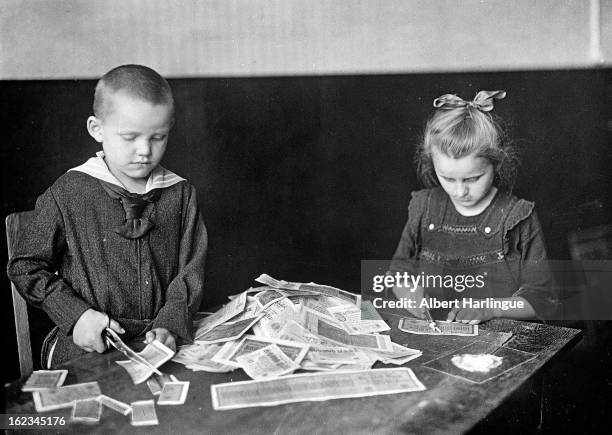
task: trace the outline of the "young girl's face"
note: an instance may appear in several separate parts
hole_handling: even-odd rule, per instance
[[[441,152],[434,146],[431,153],[434,168],[441,186],[449,196],[455,207],[461,214],[468,215],[478,214],[488,206],[492,199],[496,190],[493,185],[495,172],[493,164],[489,160],[472,154],[456,159]]]

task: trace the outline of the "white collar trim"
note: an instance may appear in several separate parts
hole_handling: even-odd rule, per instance
[[[95,156],[89,159],[82,165],[70,169],[67,171],[76,171],[85,173],[93,177],[120,187],[125,188],[121,182],[110,172],[104,160],[104,151],[98,151]],[[166,188],[185,180],[185,179],[158,165],[150,174],[145,187],[145,193],[157,188]]]

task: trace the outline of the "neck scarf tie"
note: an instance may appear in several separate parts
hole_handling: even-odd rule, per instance
[[[112,198],[120,201],[125,211],[125,221],[113,229],[118,234],[129,239],[137,239],[147,234],[156,225],[150,219],[141,217],[144,210],[148,203],[152,203],[158,200],[161,194],[161,189],[154,189],[144,194],[130,193],[125,189],[116,185],[100,180],[99,181],[106,192]]]

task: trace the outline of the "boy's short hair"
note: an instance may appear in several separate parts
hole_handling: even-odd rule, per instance
[[[162,76],[152,69],[146,66],[131,64],[127,64],[115,68],[106,73],[98,82],[95,89],[93,105],[93,112],[96,117],[103,119],[108,109],[108,104],[106,100],[109,93],[122,91],[133,97],[150,103],[155,105],[162,104],[169,104],[174,112],[174,101],[171,88],[168,83]]]

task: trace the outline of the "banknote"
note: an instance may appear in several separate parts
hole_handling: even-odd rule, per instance
[[[299,283],[293,283],[282,280],[277,280],[266,274],[262,274],[254,280],[268,286],[279,289],[281,288],[291,290],[299,290]]]
[[[116,363],[125,369],[132,380],[133,384],[139,384],[147,380],[153,373],[148,367],[136,362],[129,360],[124,360],[120,361],[116,361]]]
[[[258,350],[236,357],[236,361],[251,378],[258,379],[276,377],[291,373],[301,366],[293,361],[285,354],[284,354],[276,344],[271,344]]]
[[[197,342],[193,344],[181,346],[173,359],[173,361],[180,363],[193,370],[200,371],[204,371],[216,373],[223,373],[233,371],[235,367],[213,361],[213,357],[222,349],[225,343],[206,344]]]
[[[223,324],[244,311],[247,300],[247,292],[242,292],[219,310],[211,315],[202,319],[195,324],[196,331],[194,335],[196,337],[200,336],[211,330],[217,326]]]
[[[190,383],[178,381],[179,382],[166,382],[164,385],[158,400],[157,403],[159,405],[179,405],[184,404],[188,393]]]
[[[236,359],[238,357],[255,351],[272,344],[276,344],[283,353],[296,364],[300,363],[308,351],[309,345],[292,341],[266,338],[264,337],[257,337],[253,335],[246,335],[235,345],[229,345],[220,351],[213,357],[213,361],[223,364],[240,367]]]
[[[224,410],[260,406],[272,406],[288,403],[306,401],[321,401],[340,398],[373,396],[378,395],[405,393],[426,390],[424,386],[409,368],[391,368],[389,369],[368,369],[370,370],[322,372],[292,375],[269,379],[226,383],[211,386],[212,403],[215,410]]]
[[[373,351],[369,351],[373,358],[377,359],[383,363],[386,364],[402,365],[412,360],[422,356],[422,351],[406,347],[393,342],[392,344],[393,350],[390,352]]]
[[[277,280],[266,274],[263,274],[254,280],[261,283],[275,288],[293,290],[306,291],[342,299],[358,306],[360,305],[361,297],[360,295],[355,294],[330,286],[313,283],[303,283],[289,282],[282,280]]]
[[[261,315],[257,317],[244,319],[236,322],[222,324],[200,335],[196,336],[195,341],[203,343],[219,343],[232,340],[235,340],[239,338],[255,324],[261,317]]]
[[[285,324],[277,337],[282,340],[292,341],[325,347],[333,347],[338,346],[338,344],[329,340],[323,338],[310,332],[301,325],[295,321],[290,321]]]
[[[343,364],[339,365],[336,369],[336,371],[352,371],[359,370],[359,371],[371,369],[375,362],[373,359],[368,362],[353,364]]]
[[[301,362],[300,367],[302,370],[313,371],[335,371],[342,365],[338,363],[328,363],[316,362],[310,359],[307,354],[307,357]]]
[[[259,293],[254,297],[260,306],[262,308],[275,301],[287,297],[279,291],[275,290],[266,290]]]
[[[301,314],[300,323],[309,331],[324,338],[344,345],[374,350],[389,351],[393,350],[390,337],[386,335],[362,334],[350,334],[339,325],[330,322],[309,309],[303,307]]]
[[[159,375],[154,373],[147,381],[147,385],[149,389],[153,395],[159,395],[161,392],[165,383],[169,382],[173,382],[179,381],[173,375],[169,374],[165,374]]]
[[[145,365],[135,360],[116,361],[116,363],[123,367],[128,373],[134,384],[139,384],[145,381],[154,373],[154,369],[159,367],[174,356],[174,352],[162,343],[157,340],[155,340],[147,345],[138,355],[148,362],[150,365]]]
[[[143,349],[139,354],[151,364],[155,367],[159,367],[169,360],[174,356],[174,351],[166,346],[158,340],[154,340]]]
[[[371,320],[374,321],[383,321],[383,319],[375,308],[370,300],[362,300],[360,308],[361,313],[361,317],[363,321]]]
[[[312,283],[305,283],[299,285],[298,290],[302,291],[306,290],[315,292],[326,296],[333,297],[347,301],[357,306],[360,306],[361,297],[360,295],[351,293],[334,287]]]
[[[335,298],[326,297],[322,296],[315,296],[308,298],[304,298],[302,303],[300,304],[306,307],[322,316],[335,320],[334,316],[329,310],[329,308],[337,306],[338,305],[332,305],[327,302],[330,300],[334,300]]]
[[[253,296],[247,296],[247,302],[244,311],[236,316],[232,317],[228,322],[232,323],[249,318],[257,317],[261,313],[262,309],[261,305],[257,301]]]
[[[125,403],[105,395],[101,395],[98,399],[101,404],[111,409],[124,415],[128,415],[131,411],[131,406]]]
[[[58,409],[72,407],[74,401],[96,398],[101,395],[101,391],[98,382],[89,382],[65,386],[61,386],[57,388],[36,391],[32,392],[35,408],[39,412],[43,412]]]
[[[398,328],[402,331],[414,334],[429,335],[447,335],[470,336],[478,336],[478,324],[474,325],[458,322],[435,321],[437,327],[439,328],[440,332],[434,330],[429,326],[429,322],[426,320],[407,318],[401,318],[399,322]]]
[[[364,311],[355,305],[343,305],[328,308],[328,310],[334,317],[337,322],[350,334],[364,334],[381,332],[390,330],[391,329],[385,321],[381,318],[364,320],[363,315]],[[375,316],[370,312],[366,312],[366,316],[371,318]]]
[[[271,302],[266,308],[262,309],[262,315],[259,321],[252,327],[256,335],[267,337],[276,337],[279,333],[285,323],[290,320],[297,318],[298,307],[287,298],[285,298]]]
[[[365,352],[359,349],[340,346],[330,347],[312,346],[309,351],[309,356],[312,361],[316,363],[335,364],[362,364],[364,365],[372,363],[372,358]]]
[[[185,364],[185,367],[195,372],[200,371],[211,373],[226,373],[234,371],[237,367],[222,365],[211,365],[209,362],[204,364]]]
[[[98,422],[100,419],[101,411],[102,407],[100,401],[96,398],[90,398],[92,399],[76,400],[74,403],[72,412],[71,417],[73,421],[88,422]]]
[[[155,425],[159,424],[153,400],[142,400],[142,401],[131,402],[132,413],[131,411],[131,424],[134,426],[142,426]]]
[[[32,373],[22,388],[22,391],[26,392],[59,387],[63,384],[68,373],[68,370],[37,370]]]

